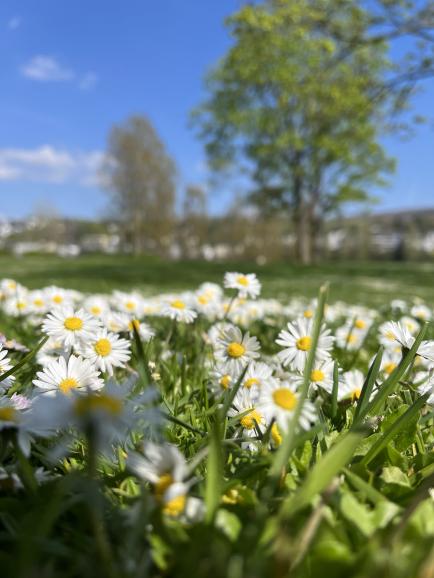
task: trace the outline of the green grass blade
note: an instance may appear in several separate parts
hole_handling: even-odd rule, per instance
[[[378,352],[368,371],[366,379],[363,385],[360,397],[359,397],[354,416],[354,426],[364,417],[364,410],[367,406],[372,393],[372,391],[379,373],[383,356],[384,348],[380,347]]]
[[[220,437],[220,425],[218,420],[215,420],[210,437],[208,455],[205,493],[206,519],[206,523],[212,523],[219,505],[220,501],[223,482],[223,462],[222,447]]]
[[[10,376],[15,374],[18,370],[29,362],[37,353],[48,340],[50,336],[46,336],[39,342],[35,348],[31,351],[19,362],[13,367],[9,370],[1,374],[0,379],[0,383]]]
[[[431,392],[429,392],[419,398],[409,407],[407,411],[396,420],[373,445],[361,460],[360,465],[367,466],[388,444],[399,431],[403,429],[408,422],[416,415],[425,404]]]
[[[353,431],[348,433],[340,438],[334,446],[325,454],[320,459],[309,472],[305,480],[298,490],[283,503],[280,514],[284,518],[290,517],[295,513],[309,504],[314,497],[319,494],[327,488],[335,476],[350,462],[355,450],[366,433]]]

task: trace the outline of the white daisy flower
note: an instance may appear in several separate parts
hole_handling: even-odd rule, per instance
[[[424,322],[429,320],[432,319],[432,312],[430,308],[423,304],[418,304],[420,305],[414,305],[411,309],[411,315],[417,319],[418,319]]]
[[[365,378],[364,374],[359,370],[353,370],[344,373],[341,377],[338,388],[338,401],[345,399],[350,399],[351,401],[355,401],[359,399],[361,394]],[[331,390],[328,392],[331,393]]]
[[[105,297],[97,295],[92,295],[85,300],[83,304],[83,308],[91,315],[95,317],[100,319],[109,312],[109,305],[107,300]]]
[[[289,422],[293,419],[296,408],[299,402],[299,396],[296,391],[295,386],[286,381],[273,380],[275,381],[267,383],[261,390],[257,406],[259,412],[264,415],[269,424],[274,418],[279,429],[275,433],[276,437],[275,441],[279,440],[277,434],[281,431],[286,432],[288,428]],[[313,404],[310,401],[305,400],[300,414],[298,426],[302,429],[306,430],[310,429],[311,425],[315,420],[316,416]]]
[[[49,303],[49,307],[56,306],[60,306],[71,305],[72,297],[70,293],[64,289],[54,286],[50,286],[43,290],[44,295],[44,299]]]
[[[127,314],[132,315],[139,315],[143,308],[143,299],[139,294],[135,293],[126,293],[118,291],[113,292],[113,298],[112,300],[115,307],[120,311]]]
[[[91,360],[71,355],[68,361],[62,356],[57,360],[49,363],[42,371],[37,373],[37,379],[33,380],[33,384],[48,394],[53,395],[59,392],[65,395],[70,395],[72,391],[78,391],[85,392],[89,390],[97,390],[102,388],[104,384],[99,377],[100,373]]]
[[[358,349],[362,346],[363,340],[366,334],[366,331],[358,331],[351,320],[340,327],[336,331],[336,344],[339,348],[348,350],[349,351],[353,351]]]
[[[212,383],[213,389],[216,394],[220,394],[226,390],[229,389],[235,384],[237,380],[236,376],[232,375],[227,372],[225,365],[218,364],[215,368],[211,373]]]
[[[100,329],[91,341],[87,342],[82,351],[84,357],[88,359],[97,367],[102,371],[113,375],[113,367],[125,367],[126,362],[130,359],[130,343],[126,340],[121,338],[115,334],[107,331],[106,329]]]
[[[33,291],[28,294],[29,309],[32,313],[41,315],[45,315],[49,309],[52,305],[48,301],[44,292],[42,291]]]
[[[259,357],[260,344],[255,337],[251,337],[248,332],[243,335],[240,329],[234,326],[229,328],[224,331],[222,336],[218,340],[215,350],[215,356],[219,363],[224,364],[227,372],[231,374],[240,374],[244,367],[253,360]]]
[[[79,346],[91,340],[100,327],[99,321],[81,309],[75,312],[72,307],[63,307],[55,310],[45,318],[42,328],[43,332],[56,340],[60,341],[67,347]]]
[[[394,348],[398,345],[410,349],[414,342],[414,338],[411,334],[407,327],[406,327],[399,322],[391,321],[382,324],[379,328],[379,342],[386,348]]]
[[[289,366],[298,371],[303,371],[312,343],[313,320],[309,319],[303,318],[287,324],[287,330],[282,330],[279,334],[276,343],[285,349],[277,354],[283,366]],[[330,351],[333,346],[334,339],[330,334],[330,330],[323,327],[321,328],[316,351],[316,361],[328,359],[330,356]]]
[[[327,391],[331,391],[333,387],[333,376],[334,362],[330,359],[323,361],[317,361],[314,366],[311,372],[310,379],[309,395],[312,391],[316,391],[318,387],[321,387]],[[303,375],[299,375],[292,381],[297,388],[301,386],[304,380]]]
[[[253,362],[250,363],[245,375],[242,383],[242,387],[249,389],[258,390],[267,382],[272,378],[273,369],[265,363],[261,362]]]
[[[245,274],[234,272],[227,272],[224,277],[224,287],[226,288],[238,290],[238,296],[242,298],[251,297],[249,298],[255,299],[259,296],[261,289],[261,285],[255,274]]]
[[[0,344],[0,387],[6,389],[10,388],[15,380],[15,376],[10,376],[2,380],[1,375],[9,370],[13,367],[8,357],[8,351],[3,348],[3,344]]]
[[[229,409],[228,414],[229,417],[235,417],[239,416],[239,424],[243,429],[243,433],[249,437],[257,437],[257,429],[263,432],[265,429],[266,421],[265,416],[257,407],[257,396],[251,389],[242,388],[237,393],[233,402],[233,406]]]
[[[188,305],[185,300],[179,297],[175,297],[167,302],[162,308],[160,314],[165,317],[169,317],[170,319],[182,322],[188,323],[192,323],[197,316],[197,312],[192,309]]]

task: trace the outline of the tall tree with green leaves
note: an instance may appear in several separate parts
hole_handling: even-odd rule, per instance
[[[168,155],[163,144],[149,120],[140,116],[132,116],[122,124],[113,126],[109,135],[106,159],[102,170],[104,182],[111,199],[116,216],[123,222],[127,236],[130,240],[134,253],[142,253],[146,248],[161,250],[167,245],[174,215],[175,191],[175,164]]]
[[[369,200],[368,189],[385,183],[385,176],[395,165],[382,148],[380,137],[391,127],[396,114],[403,110],[408,103],[415,82],[430,70],[433,61],[420,56],[402,68],[388,56],[390,40],[408,32],[410,17],[407,12],[390,10],[391,2],[378,2],[375,12],[353,0],[271,0],[260,4],[246,5],[226,21],[233,39],[233,45],[207,79],[208,98],[194,113],[212,168],[220,172],[235,167],[247,171],[253,184],[250,198],[262,212],[287,211],[293,220],[296,233],[298,258],[304,263],[312,262],[316,234],[325,215],[345,203]],[[422,30],[420,22],[411,33]]]

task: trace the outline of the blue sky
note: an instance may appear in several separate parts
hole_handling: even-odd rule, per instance
[[[41,199],[52,202],[61,213],[73,216],[91,217],[104,215],[108,199],[98,187],[95,172],[104,150],[107,134],[112,124],[121,121],[134,112],[149,116],[178,165],[180,188],[188,182],[202,182],[206,177],[202,145],[188,126],[188,113],[203,97],[203,77],[206,72],[226,50],[230,42],[222,20],[243,4],[241,0],[1,0],[0,8],[0,214],[17,217],[28,214]],[[408,142],[386,141],[387,151],[398,158],[398,169],[389,188],[381,193],[382,201],[376,210],[433,206],[434,131],[431,124],[417,130],[416,136]],[[430,81],[415,102],[416,113],[434,116],[434,82]],[[210,192],[209,206],[214,213],[222,212],[232,197],[231,190]]]

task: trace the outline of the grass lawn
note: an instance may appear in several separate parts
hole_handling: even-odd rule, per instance
[[[138,289],[150,294],[163,291],[194,288],[204,281],[221,282],[225,271],[238,270],[245,272],[256,272],[263,284],[263,296],[285,299],[295,296],[314,297],[322,283],[329,281],[331,286],[330,301],[341,300],[375,306],[379,306],[395,298],[409,299],[419,297],[434,305],[434,263],[365,262],[336,262],[306,267],[284,263],[275,263],[261,267],[246,262],[215,263],[184,261],[173,262],[151,257],[88,255],[75,259],[64,259],[53,256],[34,256],[16,257],[1,255],[0,260],[0,277],[11,277],[30,288],[37,288],[52,284],[92,292],[108,292],[115,288],[127,290]]]

